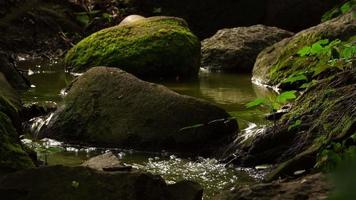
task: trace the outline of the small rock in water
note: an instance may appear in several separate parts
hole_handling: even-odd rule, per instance
[[[295,171],[294,174],[295,175],[297,176],[305,173],[307,171],[305,170],[297,170],[299,171]]]
[[[94,157],[86,161],[82,164],[82,166],[87,167],[98,170],[109,171],[128,171],[133,167],[129,166],[122,165],[119,159],[111,152],[107,152],[107,153]]]

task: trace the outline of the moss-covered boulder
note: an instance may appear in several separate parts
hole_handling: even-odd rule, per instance
[[[42,137],[48,137],[74,143],[82,143],[105,146],[159,151],[163,149],[167,150],[193,153],[197,154],[215,152],[217,148],[229,141],[237,130],[237,123],[222,109],[205,101],[178,94],[163,86],[143,81],[117,68],[96,67],[89,70],[73,82],[64,101],[64,106],[55,113],[47,127],[41,133]]]
[[[118,67],[141,78],[189,78],[197,76],[200,64],[200,43],[198,39],[189,29],[185,21],[181,19],[172,17],[153,17],[101,30],[82,40],[70,50],[68,52],[65,58],[66,65],[74,72],[83,72],[91,67],[100,66]]]
[[[18,112],[21,104],[19,98],[6,80],[4,76],[0,72],[0,175],[9,172],[16,170],[28,168],[35,166],[32,161],[22,147],[19,140],[19,136],[16,130],[22,124],[19,120]]]
[[[115,199],[129,200],[198,200],[202,198],[202,189],[197,183],[191,184],[180,182],[168,186],[162,178],[148,173],[138,172],[100,172],[89,168],[79,167],[50,166],[46,167],[25,170],[10,174],[0,180],[0,196],[4,199],[14,199],[43,200],[50,199],[57,200],[70,199],[77,200],[81,199],[92,200],[102,199],[109,200],[117,200]],[[180,188],[186,188],[182,191]]]
[[[318,42],[322,44],[322,40],[331,42],[337,39],[344,42],[353,43],[356,41],[355,34],[356,36],[356,22],[351,13],[349,13],[344,15],[298,33],[293,37],[285,39],[280,42],[275,44],[261,52],[257,58],[253,71],[253,79],[258,82],[269,85],[278,86],[288,78],[299,73],[305,73],[306,76],[313,76],[314,79],[325,77],[325,73],[330,72],[330,70],[326,70],[324,74],[318,72],[328,65],[328,61],[338,57],[334,50],[328,56],[302,56],[300,51],[305,47],[311,46]],[[320,45],[315,45],[317,50]],[[336,67],[329,69],[338,69]]]
[[[253,138],[250,144],[236,150],[239,158],[239,164],[250,166],[254,166],[268,163],[271,164],[276,164],[276,168],[266,177],[269,180],[275,179],[279,177],[290,177],[298,175],[297,171],[305,170],[307,172],[313,168],[322,169],[322,166],[328,163],[335,163],[342,159],[342,153],[349,147],[356,148],[356,136],[355,132],[356,128],[356,106],[355,102],[356,96],[356,62],[354,62],[350,69],[338,73],[325,78],[314,85],[309,87],[293,104],[291,110],[276,122],[276,127],[269,127],[262,133]]]

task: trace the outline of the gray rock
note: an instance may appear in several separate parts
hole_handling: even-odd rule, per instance
[[[257,55],[265,48],[285,38],[293,35],[292,33],[278,28],[261,25],[255,25],[248,27],[240,27],[236,28],[219,30],[215,35],[207,39],[202,42],[202,67],[212,70],[219,70],[241,72],[251,72]]]
[[[113,153],[109,152],[104,154],[91,158],[83,163],[82,166],[87,167],[98,170],[102,170],[105,168],[111,168],[123,166],[120,161]]]

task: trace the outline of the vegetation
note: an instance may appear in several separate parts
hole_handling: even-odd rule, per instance
[[[354,0],[349,0],[338,6],[337,6],[324,14],[321,19],[322,22],[324,22],[331,19],[341,15],[347,13],[356,8],[356,1]]]
[[[76,72],[82,72],[91,67],[100,66],[117,67],[143,78],[152,77],[175,78],[178,76],[181,78],[188,78],[196,76],[199,70],[200,56],[200,43],[198,39],[189,29],[183,19],[164,17],[158,17],[156,18],[150,18],[132,24],[108,28],[95,33],[81,41],[68,52],[65,58],[66,65]]]

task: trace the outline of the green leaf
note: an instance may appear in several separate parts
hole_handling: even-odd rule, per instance
[[[310,82],[302,84],[299,88],[304,89],[308,88],[316,84],[318,81],[314,80],[313,80]]]
[[[351,8],[351,4],[352,3],[348,2],[344,4],[340,7],[340,9],[343,14],[349,12],[350,11],[352,7]]]
[[[352,49],[350,48],[345,48],[341,53],[341,57],[347,59],[353,58],[352,57]]]
[[[324,52],[324,48],[320,45],[322,44],[316,43],[312,45],[310,52],[311,55],[319,55],[323,53]]]
[[[282,93],[278,96],[276,100],[278,101],[276,102],[283,104],[291,100],[297,99],[296,98],[296,93],[295,95],[296,91],[294,90],[292,91],[287,91]]]
[[[323,46],[324,46],[328,44],[329,44],[329,39],[322,39],[324,40],[320,40],[315,43],[322,45]]]
[[[307,46],[304,47],[297,52],[298,55],[302,57],[309,55],[311,51],[311,47]]]
[[[259,98],[255,99],[256,100],[250,102],[245,105],[247,109],[248,108],[252,108],[258,106],[263,105],[267,103],[266,100],[267,99],[262,98]]]
[[[294,124],[293,124],[288,127],[288,131],[289,131],[300,126],[302,122],[301,120],[296,120]]]
[[[356,45],[347,44],[343,47],[345,48],[341,51],[341,58],[347,59],[351,59],[351,58],[355,57],[356,53]]]
[[[308,80],[308,78],[303,74],[301,74],[295,75],[294,74],[288,77],[288,78],[283,81],[283,83],[293,83],[297,81]]]

